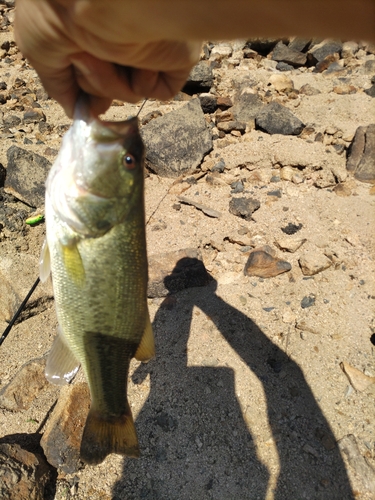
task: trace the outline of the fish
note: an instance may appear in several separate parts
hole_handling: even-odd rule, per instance
[[[70,382],[81,365],[90,390],[91,404],[84,428],[80,448],[80,457],[86,464],[95,465],[101,463],[110,452],[137,458],[140,454],[138,439],[127,395],[129,365],[132,358],[145,362],[155,356],[155,346],[147,302],[148,269],[145,228],[144,185],[144,148],[136,117],[117,122],[103,121],[90,115],[88,97],[82,94],[77,101],[72,126],[65,135],[58,155],[47,177],[45,204],[46,238],[40,257],[40,279],[45,282],[51,272],[58,326],[58,331],[47,360],[45,374],[50,383],[61,384]]]

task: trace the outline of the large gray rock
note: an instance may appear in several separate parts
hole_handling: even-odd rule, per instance
[[[27,151],[17,146],[11,146],[7,152],[7,173],[4,186],[5,192],[9,193],[25,203],[33,207],[43,206],[45,193],[45,183],[51,164],[47,159],[35,153]]]
[[[300,52],[285,45],[280,41],[275,47],[272,53],[272,59],[276,61],[281,61],[286,63],[294,67],[299,67],[305,65],[307,58],[306,54]]]
[[[211,67],[209,63],[205,61],[199,61],[193,68],[184,86],[183,91],[191,94],[201,92],[208,92],[213,84],[213,72]]]
[[[356,179],[363,182],[375,183],[375,124],[371,124],[366,127],[358,127],[353,141],[349,153],[346,167],[348,171],[353,172]]]
[[[342,42],[327,39],[315,45],[308,51],[309,57],[312,63],[322,62],[326,57],[335,53],[341,54],[342,46]]]
[[[165,177],[177,177],[183,174],[192,173],[200,164],[203,158],[212,148],[212,138],[201,107],[199,99],[193,99],[184,106],[161,117],[153,120],[140,131],[146,146],[146,163],[148,167],[159,175]]]
[[[235,103],[231,110],[234,117],[237,121],[244,122],[248,122],[255,119],[255,118],[262,108],[266,107],[265,106],[260,98],[257,94],[247,93],[246,92],[236,98]]]
[[[257,128],[265,131],[270,134],[295,135],[299,135],[305,126],[302,121],[297,118],[289,109],[276,102],[272,102],[258,113],[255,120]]]

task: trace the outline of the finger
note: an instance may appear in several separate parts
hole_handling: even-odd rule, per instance
[[[88,93],[100,98],[113,99],[120,99],[131,103],[135,103],[142,99],[144,96],[134,92],[131,83],[131,71],[118,71],[116,65],[109,62],[97,59],[89,54],[82,53],[71,58],[72,63],[75,69],[75,77],[80,87]]]
[[[76,101],[79,91],[79,86],[75,78],[73,67],[69,67],[59,70],[54,69],[53,71],[46,70],[36,63],[34,65],[31,60],[30,62],[36,70],[46,91],[50,97],[54,98],[63,108],[68,117],[72,118]]]

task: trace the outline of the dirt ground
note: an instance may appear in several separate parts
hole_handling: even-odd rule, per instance
[[[280,166],[269,159],[279,150],[274,137],[253,128],[242,135],[216,139],[210,158],[231,157],[231,147],[238,156],[262,144],[257,163],[250,168],[235,167],[223,174],[224,181],[218,185],[209,184],[204,175],[194,184],[174,184],[175,180],[150,173],[146,180],[147,240],[150,255],[187,248],[198,248],[213,281],[206,287],[183,290],[168,303],[162,298],[148,299],[156,341],[157,357],[145,366],[132,361],[128,395],[140,440],[141,459],[133,460],[111,455],[98,467],[84,467],[75,474],[59,474],[51,499],[137,499],[200,500],[374,499],[375,438],[373,390],[356,391],[339,365],[345,362],[369,376],[375,376],[373,336],[375,329],[375,276],[374,253],[375,197],[369,193],[371,186],[348,177],[343,181],[349,188],[350,196],[338,196],[331,186],[320,188],[306,178],[301,183],[279,179]],[[374,122],[375,110],[372,98],[361,92],[341,96],[332,91],[338,77],[295,70],[289,73],[296,89],[309,82],[322,93],[304,97],[298,107],[288,106],[305,123],[314,124],[316,132],[333,126],[352,138],[357,127]],[[14,310],[38,277],[38,259],[46,228],[43,224],[29,228],[23,220],[36,210],[2,192],[2,204],[23,219],[14,231],[0,233],[0,271],[10,285]],[[32,297],[35,311],[14,327],[0,349],[0,383],[3,388],[26,361],[46,355],[57,330],[51,284],[39,285]],[[10,134],[3,134],[0,146],[0,162],[6,167],[6,151],[14,144],[44,156],[47,147],[59,150],[61,126],[70,124],[57,104],[49,99],[39,101],[52,130],[42,136],[36,125],[17,126]],[[48,385],[25,411],[11,412],[0,408],[0,438],[18,434],[21,441],[43,432],[44,421],[60,390]],[[274,248],[278,256],[290,262],[292,270],[270,279],[244,275],[243,270],[251,248],[267,244]],[[216,71],[218,94],[233,97],[233,80],[250,77],[266,90],[272,69],[261,65],[253,71],[227,66]],[[246,221],[229,213],[230,182],[244,178],[245,193],[261,202],[251,221]],[[0,64],[0,79],[11,85],[20,77],[34,90],[40,86],[33,71],[20,59]],[[303,275],[298,259],[307,254],[328,256],[331,266],[312,276]],[[221,218],[211,218],[192,206],[181,204],[179,211],[173,208],[182,194],[222,213]],[[106,117],[123,120],[140,106],[113,106]],[[284,252],[274,243],[285,238],[305,240],[294,253]],[[359,70],[346,77],[358,90],[368,83],[370,77]],[[159,108],[163,113],[182,104],[147,102],[143,114]],[[354,435],[359,455],[344,452],[348,435]],[[295,235],[288,236],[281,230],[290,223],[303,226]],[[0,320],[0,333],[8,323]],[[278,189],[281,197],[267,194]],[[283,145],[286,137],[277,136]],[[25,146],[25,137],[33,142]]]

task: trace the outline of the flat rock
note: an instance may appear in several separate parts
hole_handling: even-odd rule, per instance
[[[342,42],[326,39],[310,48],[308,52],[309,56],[313,59],[311,59],[315,64],[324,60],[328,56],[332,55],[336,53],[341,54],[342,46]]]
[[[195,65],[190,74],[187,80],[183,89],[184,92],[191,93],[208,92],[213,84],[213,72],[211,66],[208,62],[204,61],[200,61]]]
[[[90,405],[90,393],[87,383],[82,382],[72,385],[62,387],[58,401],[51,416],[48,421],[40,444],[49,463],[60,470],[66,473],[74,473],[81,467],[80,454],[80,447],[83,431]]]
[[[365,127],[358,127],[356,131],[354,139],[351,145],[346,166],[347,170],[354,173],[355,178],[360,181],[370,183],[375,183],[375,124],[372,124]]]
[[[227,133],[236,130],[236,131],[245,132],[246,128],[246,123],[237,121],[222,121],[224,122],[219,122],[217,125],[218,130],[219,130],[223,131]]]
[[[36,453],[32,453],[22,448],[17,444],[10,444],[2,443],[0,446],[0,498],[4,500],[45,500],[45,488],[51,477],[52,471],[43,457]]]
[[[325,255],[318,252],[312,251],[307,252],[299,258],[299,262],[302,272],[306,276],[311,276],[323,271],[328,268],[332,265],[332,261]]]
[[[244,274],[248,276],[255,276],[265,278],[275,277],[280,274],[291,270],[291,265],[289,262],[279,259],[261,247],[251,251],[248,260],[245,265]]]
[[[287,46],[281,41],[275,46],[275,47],[272,53],[272,60],[284,62],[294,67],[299,67],[305,65],[307,58],[306,54]]]
[[[38,395],[48,384],[44,374],[45,364],[45,358],[39,358],[30,361],[21,367],[14,377],[0,392],[0,408],[12,411],[18,411],[28,409],[34,400]]]
[[[365,489],[369,492],[373,494],[375,490],[375,471],[362,455],[360,451],[354,435],[350,434],[351,435],[344,436],[338,443],[339,448],[343,454],[347,457],[349,463],[356,473],[357,477],[360,478],[362,484]]]
[[[203,158],[212,148],[212,140],[211,133],[207,126],[199,99],[193,99],[184,106],[161,117],[154,119],[141,130],[142,137],[146,145],[146,163],[154,172],[163,177],[177,177],[183,174],[194,172],[201,162]]]
[[[302,121],[297,118],[289,109],[276,102],[272,102],[261,110],[257,115],[255,119],[256,127],[270,134],[295,135],[299,135],[305,126]]]
[[[237,216],[249,221],[252,220],[252,214],[260,208],[260,203],[257,199],[242,197],[240,198],[232,198],[229,203],[229,212],[236,216]]]
[[[293,37],[288,44],[289,48],[297,51],[302,52],[308,47],[311,42],[311,39],[306,39],[298,37]]]
[[[281,250],[286,251],[293,253],[297,251],[302,245],[302,244],[306,242],[305,238],[301,239],[301,238],[296,239],[294,238],[280,238],[276,240],[275,239],[275,243]]]
[[[260,111],[265,105],[263,103],[261,99],[257,94],[249,93],[245,92],[236,98],[233,106],[231,110],[234,117],[237,121],[246,122],[254,120],[257,115]]]
[[[149,270],[148,297],[164,297],[171,293],[174,293],[187,288],[205,286],[209,283],[210,279],[202,260],[199,252],[195,249],[191,248],[181,250],[168,252],[161,254],[149,255]]]
[[[47,159],[35,153],[27,151],[17,146],[11,146],[7,152],[7,173],[4,186],[5,192],[11,194],[21,201],[33,207],[41,206],[44,204],[45,192],[45,183],[51,164]]]

